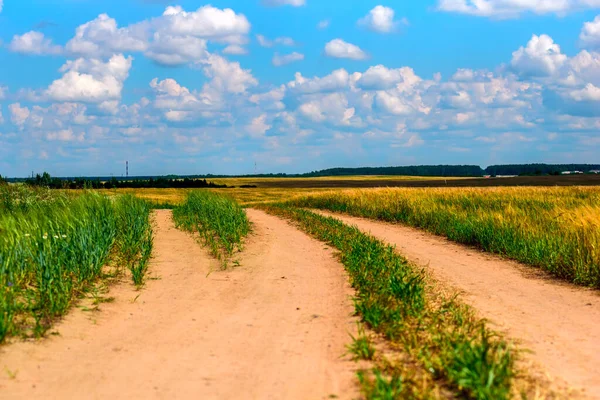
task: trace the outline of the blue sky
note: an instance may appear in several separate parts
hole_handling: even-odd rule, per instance
[[[145,0],[0,0],[0,175],[19,176],[45,171],[55,175],[123,175],[125,161],[129,159],[132,174],[240,174],[258,172],[301,172],[339,166],[372,166],[426,164],[463,164],[600,162],[600,0],[543,1],[539,0],[430,0],[421,2],[314,0],[219,0],[214,2]]]

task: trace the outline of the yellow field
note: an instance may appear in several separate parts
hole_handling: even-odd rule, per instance
[[[427,230],[455,241],[480,247],[485,250],[501,254],[544,269],[559,277],[588,286],[600,287],[600,187],[564,187],[558,188],[508,187],[504,188],[413,188],[350,190],[325,193],[295,199],[291,204],[298,207],[316,208],[394,222],[399,222]]]

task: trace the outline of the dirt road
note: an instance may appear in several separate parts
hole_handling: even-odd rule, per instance
[[[118,285],[109,293],[116,298],[114,303],[102,305],[100,312],[92,313],[75,310],[55,328],[61,335],[31,343],[14,343],[0,348],[0,391],[2,399],[76,399],[186,398],[203,399],[320,399],[334,395],[344,398],[356,397],[354,364],[341,356],[355,327],[350,287],[342,266],[323,245],[278,219],[250,209],[249,215],[255,229],[240,260],[241,267],[225,272],[209,272],[218,266],[190,235],[175,229],[168,210],[156,212],[155,249],[150,274],[161,278],[149,281],[143,292],[134,292],[129,284]]]
[[[462,291],[464,300],[471,305],[484,317],[490,320],[497,329],[505,332],[533,352],[529,357],[548,371],[550,377],[557,377],[573,388],[586,388],[585,395],[600,399],[600,297],[598,292],[555,281],[536,274],[532,268],[496,257],[405,226],[328,213],[318,212],[324,215],[334,216],[384,241],[396,246],[400,253],[410,260],[425,267],[438,280]]]

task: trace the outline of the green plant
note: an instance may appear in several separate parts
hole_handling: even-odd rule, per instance
[[[373,342],[371,338],[365,331],[364,327],[359,325],[358,330],[357,336],[351,335],[352,343],[347,346],[349,352],[352,356],[354,361],[361,360],[372,360],[375,354],[375,348]]]
[[[173,212],[173,217],[178,227],[191,232],[198,232],[215,257],[223,262],[225,268],[233,254],[241,249],[243,241],[250,231],[250,223],[243,208],[232,199],[211,192],[195,191],[188,194],[186,201],[180,206],[176,207]]]
[[[55,318],[65,314],[76,299],[94,286],[97,281],[105,276],[102,268],[111,260],[127,260],[129,266],[138,265],[139,259],[148,259],[151,240],[149,210],[141,200],[124,198],[112,200],[91,191],[74,195],[16,185],[0,187],[0,281],[0,342],[11,335],[41,335],[48,329]],[[138,232],[143,237],[138,240]]]
[[[306,210],[280,205],[262,205],[263,209],[270,213],[295,221],[302,230],[340,250],[340,259],[348,271],[352,285],[356,289],[355,306],[357,313],[367,325],[406,351],[422,379],[445,390],[451,390],[457,396],[480,399],[501,399],[509,397],[514,374],[514,357],[507,343],[487,328],[484,321],[476,317],[470,308],[453,298],[446,298],[434,291],[432,286],[428,284],[422,272],[396,253],[393,248],[370,236],[333,218],[324,217]],[[376,374],[368,388],[372,398],[393,398],[410,393],[423,393],[423,389],[413,380],[403,380],[398,376],[400,367],[387,374],[392,380]],[[365,354],[366,345],[363,339],[352,344],[354,354]]]

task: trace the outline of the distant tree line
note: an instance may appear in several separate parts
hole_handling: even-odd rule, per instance
[[[593,170],[600,170],[600,165],[594,164],[515,164],[511,165],[494,165],[490,166],[485,169],[485,174],[494,176],[499,175],[518,175],[522,176],[531,175],[558,175],[566,171],[580,171],[586,173]]]
[[[311,172],[301,176],[308,177],[339,176],[362,175],[391,175],[441,177],[476,177],[484,175],[483,171],[480,166],[470,165],[438,165],[436,166],[428,165],[422,166],[409,166],[387,167],[371,167],[349,168],[335,168]]]
[[[115,178],[105,181],[99,179],[79,178],[56,178],[52,177],[46,171],[42,175],[38,174],[33,178],[29,178],[24,181],[27,184],[32,186],[47,187],[51,189],[107,189],[130,188],[227,188],[227,185],[219,185],[205,180],[207,179],[192,179],[188,178],[178,179],[172,179],[163,177],[144,179],[118,180]]]
[[[486,175],[496,176],[499,175],[557,175],[565,171],[580,171],[586,173],[593,170],[600,170],[600,165],[594,164],[516,164],[512,165],[492,165],[483,170],[480,166],[470,165],[405,166],[395,167],[383,167],[335,168],[315,171],[299,176],[308,177],[341,176],[364,175],[393,175],[439,177],[480,177]]]
[[[8,183],[6,179],[0,175],[0,186],[7,185]]]

